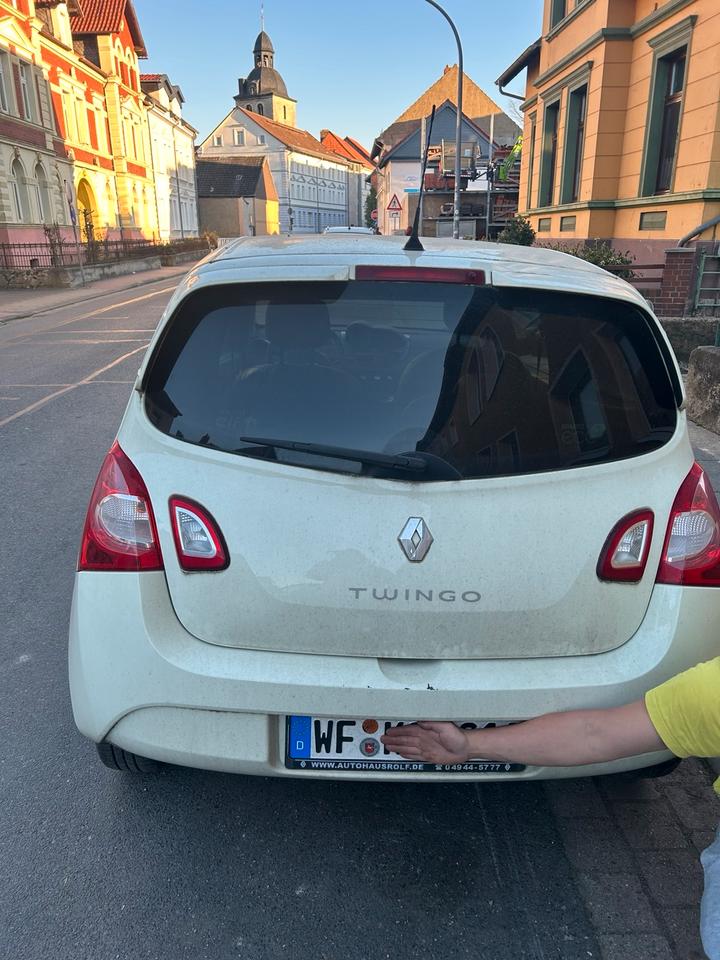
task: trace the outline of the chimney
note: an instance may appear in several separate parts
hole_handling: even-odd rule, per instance
[[[320,138],[321,142],[323,140],[329,135],[330,131],[327,129],[322,129],[320,132]]]

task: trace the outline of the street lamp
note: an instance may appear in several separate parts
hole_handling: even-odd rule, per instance
[[[459,239],[460,229],[459,225],[460,213],[460,185],[461,151],[462,113],[463,79],[463,52],[460,37],[454,22],[436,0],[425,0],[432,6],[437,9],[448,22],[453,32],[457,44],[458,54],[457,114],[456,121],[456,146],[454,200],[453,227],[453,238]]]

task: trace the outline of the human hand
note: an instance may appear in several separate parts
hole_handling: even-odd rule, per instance
[[[398,754],[407,759],[440,764],[454,764],[467,762],[469,752],[469,746],[467,733],[450,722],[440,722],[422,721],[417,723],[403,725],[390,728],[380,738],[387,749]]]

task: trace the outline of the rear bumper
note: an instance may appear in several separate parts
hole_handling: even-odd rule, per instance
[[[187,634],[172,609],[163,573],[92,573],[77,574],[70,629],[69,669],[73,710],[79,731],[96,742],[106,738],[121,747],[152,758],[202,768],[261,775],[308,776],[284,766],[284,716],[291,713],[342,717],[519,720],[555,710],[615,705],[636,699],[652,686],[695,663],[716,655],[716,625],[720,608],[720,590],[656,586],[646,616],[634,637],[620,648],[594,656],[476,661],[406,661],[247,651],[209,645]],[[520,774],[449,775],[454,779],[527,779],[586,775],[649,766],[670,756],[662,752],[594,767],[528,768]],[[358,774],[314,771],[312,776],[372,779],[444,779],[447,774]]]

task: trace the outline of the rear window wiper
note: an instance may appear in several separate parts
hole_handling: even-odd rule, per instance
[[[353,461],[368,465],[387,467],[417,473],[425,472],[428,464],[422,457],[409,455],[389,455],[362,450],[337,446],[261,437],[238,437],[240,442],[270,449],[287,450],[326,457]],[[235,448],[234,453],[249,454],[250,448]]]

